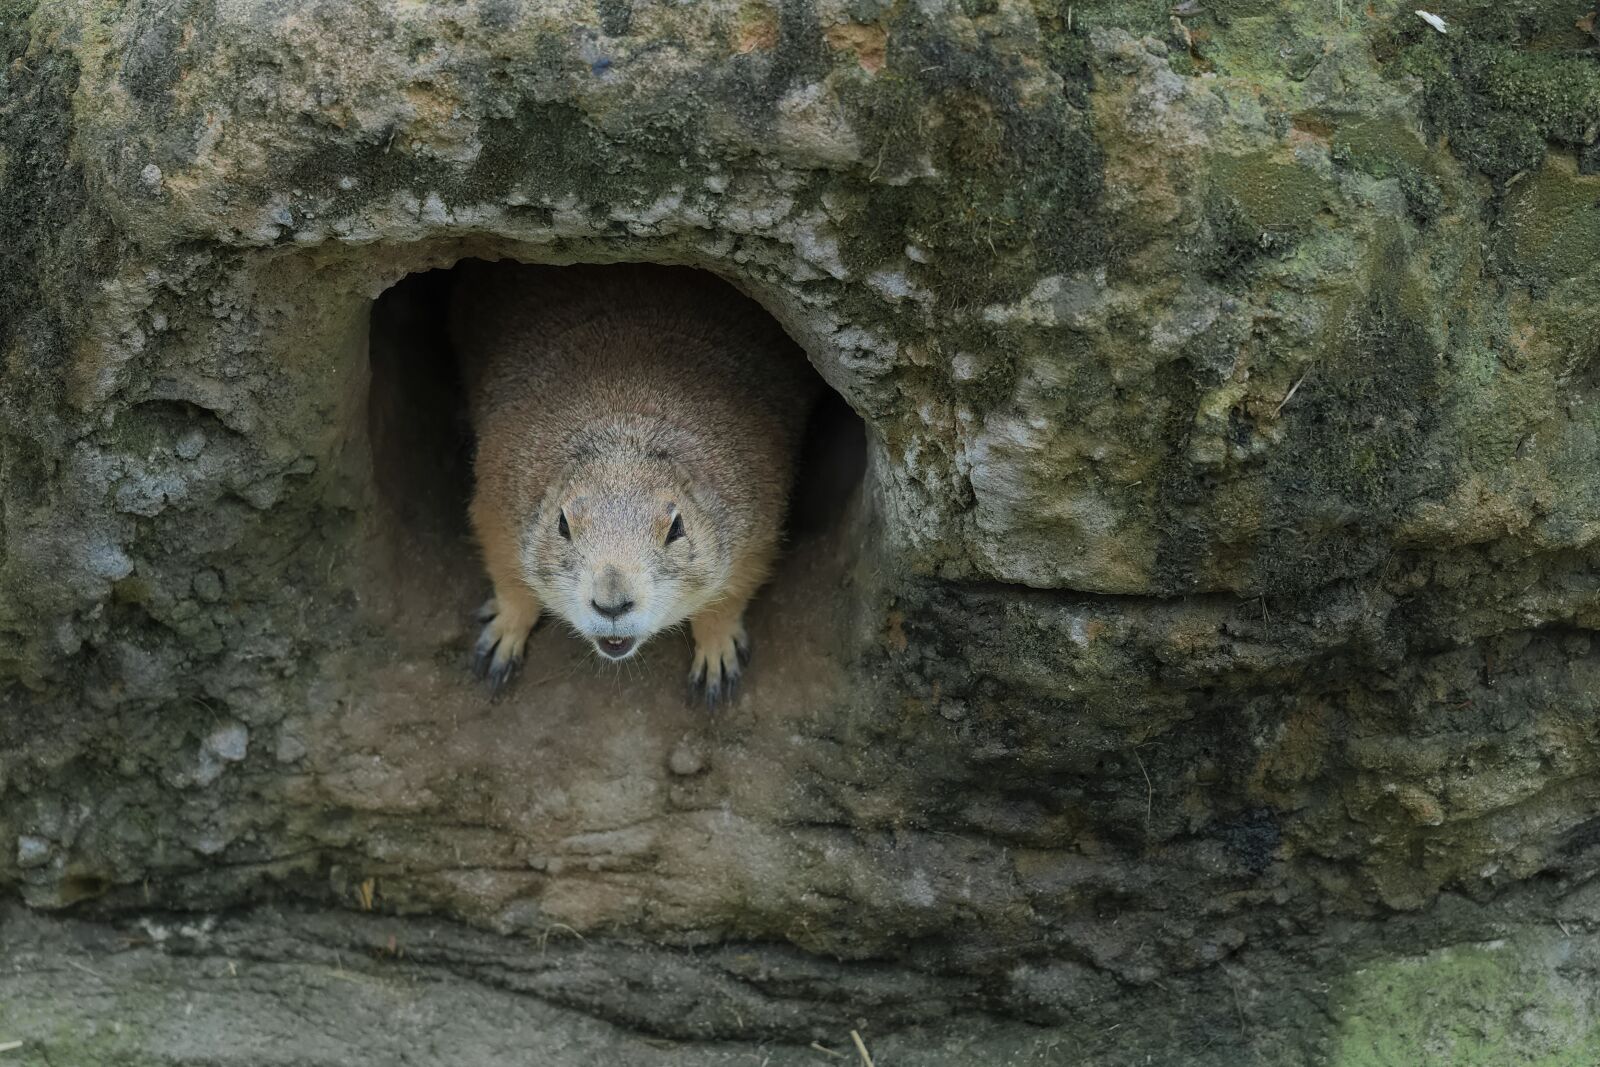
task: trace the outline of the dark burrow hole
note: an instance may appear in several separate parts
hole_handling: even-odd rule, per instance
[[[473,438],[462,381],[450,343],[447,313],[456,271],[441,269],[412,274],[383,293],[373,305],[369,344],[368,436],[376,501],[375,549],[376,585],[395,620],[417,637],[439,636],[449,613],[465,618],[490,589],[466,516],[472,485]],[[752,627],[766,603],[784,592],[818,604],[851,582],[861,526],[862,485],[868,461],[863,421],[835,391],[824,388],[810,416],[788,515],[784,550],[771,580],[751,607]],[[681,267],[652,268],[694,275],[722,301],[750,300],[713,273]],[[819,627],[838,636],[836,605],[816,612]],[[829,586],[827,590],[796,589],[807,584]]]

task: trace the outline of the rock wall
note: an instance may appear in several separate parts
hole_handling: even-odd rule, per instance
[[[344,1063],[356,1046],[405,1062],[696,1062],[811,1062],[856,1029],[908,1063],[1021,1063],[1067,1048],[1095,1063],[1588,1062],[1596,1048],[1600,825],[1600,46],[1586,2],[1450,0],[1442,33],[1398,3],[895,0],[238,3],[222,0],[0,2],[0,893],[20,968],[0,975],[0,1040],[24,1038],[23,1062]],[[555,263],[643,260],[709,270],[761,300],[865,425],[865,475],[816,528],[801,532],[752,621],[758,657],[743,701],[713,718],[681,701],[686,647],[658,641],[635,672],[607,675],[552,627],[511,698],[491,704],[466,672],[471,610],[485,589],[459,521],[461,440],[449,407],[393,367],[446,367],[426,273],[470,257]],[[465,1034],[428,1053],[388,1021],[403,1005],[426,1034]],[[295,1023],[338,1003],[356,1015],[312,1041]]]

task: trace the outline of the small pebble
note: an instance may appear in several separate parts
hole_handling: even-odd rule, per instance
[[[223,596],[223,584],[221,578],[214,570],[204,569],[195,574],[191,582],[194,593],[201,600],[207,603],[215,603]]]
[[[175,444],[175,450],[178,456],[186,460],[192,460],[198,457],[204,449],[206,444],[206,437],[203,431],[197,428],[188,431],[181,436]]]
[[[215,730],[204,739],[204,748],[219,759],[226,762],[238,762],[244,760],[247,754],[249,739],[249,730],[244,724],[235,722],[223,725]]]
[[[131,559],[117,545],[97,545],[88,552],[86,561],[89,571],[100,578],[111,581],[119,581],[133,573],[134,565]]]
[[[679,776],[692,776],[700,773],[705,767],[704,759],[698,750],[686,741],[680,741],[670,754],[668,765],[671,772]]]
[[[303,758],[307,752],[307,747],[304,741],[299,737],[285,729],[280,729],[275,754],[277,761],[281,763],[293,763]]]
[[[25,869],[41,866],[48,861],[52,846],[48,839],[32,835],[20,835],[17,840],[17,864]]]

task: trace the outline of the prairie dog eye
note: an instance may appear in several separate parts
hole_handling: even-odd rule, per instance
[[[558,532],[561,537],[567,540],[571,541],[571,531],[563,509],[560,513],[558,523]]]
[[[685,531],[683,521],[681,515],[676,515],[666,537],[665,543],[669,544],[685,536]]]

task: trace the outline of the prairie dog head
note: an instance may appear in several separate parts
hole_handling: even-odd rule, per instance
[[[727,578],[730,554],[709,514],[696,499],[688,479],[668,461],[633,457],[621,460],[580,462],[565,480],[551,489],[523,534],[521,552],[524,576],[541,600],[609,659],[626,660],[652,635],[679,624],[715,597]]]

